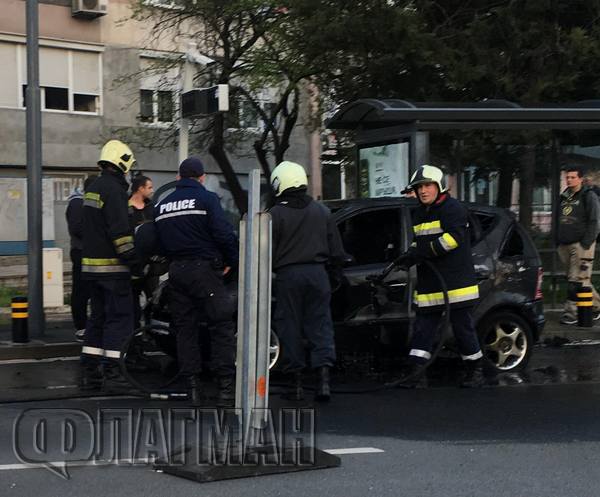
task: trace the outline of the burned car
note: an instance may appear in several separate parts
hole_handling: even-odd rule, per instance
[[[332,295],[332,312],[336,329],[336,339],[341,349],[351,346],[367,334],[382,346],[402,347],[408,343],[411,321],[414,316],[412,297],[416,281],[416,271],[397,269],[389,274],[382,289],[375,294],[370,276],[379,273],[400,254],[408,250],[413,238],[411,211],[417,204],[417,200],[401,198],[381,198],[337,201],[327,203],[334,214],[346,251],[350,256],[343,273],[342,284]],[[469,213],[473,260],[480,290],[480,299],[474,311],[474,318],[485,357],[499,372],[524,368],[530,357],[533,345],[539,338],[544,326],[543,304],[541,291],[542,269],[540,257],[528,233],[520,226],[512,212],[501,208],[464,203]]]

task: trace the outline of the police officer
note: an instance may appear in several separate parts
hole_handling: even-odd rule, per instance
[[[211,328],[211,356],[218,382],[218,405],[232,405],[234,398],[235,364],[235,350],[233,316],[234,308],[232,300],[223,283],[223,277],[238,263],[238,241],[232,227],[226,220],[217,195],[209,191],[203,186],[206,178],[201,160],[195,157],[189,157],[180,164],[176,190],[158,203],[155,208],[155,223],[159,240],[169,261],[169,282],[171,287],[169,308],[176,335],[180,374],[186,377],[192,402],[195,406],[201,402],[201,390],[198,376],[202,370],[199,337],[201,319],[205,318]]]
[[[460,386],[469,387],[479,386],[484,383],[483,368],[483,357],[472,317],[472,310],[479,297],[479,293],[472,260],[467,212],[465,208],[447,192],[442,172],[439,168],[423,164],[413,175],[408,187],[415,190],[420,205],[412,212],[414,242],[409,252],[397,259],[399,265],[410,266],[426,259],[432,262],[441,274],[447,287],[450,306],[450,320],[460,353],[465,365],[465,374]],[[438,278],[426,264],[418,264],[417,269],[417,284],[415,300],[417,308],[409,355],[410,366],[405,378],[405,386],[415,386],[426,362],[430,359],[433,345],[444,307],[443,288]]]
[[[317,372],[316,399],[326,401],[330,396],[329,371],[336,359],[333,325],[330,310],[331,288],[326,266],[331,262],[338,268],[344,256],[340,235],[328,209],[315,201],[306,193],[308,181],[304,168],[295,162],[283,161],[273,171],[270,179],[276,198],[276,203],[270,210],[272,218],[273,247],[272,266],[275,273],[274,289],[275,303],[273,323],[281,342],[285,370],[294,377],[293,388],[287,394],[295,400],[303,400],[302,371],[305,367],[305,357],[304,338],[309,342],[310,364]]]
[[[129,223],[127,205],[128,183],[124,177],[135,164],[134,155],[128,146],[117,140],[110,140],[103,146],[98,164],[102,171],[100,176],[89,186],[84,195],[83,247],[82,256],[82,278],[89,281],[91,308],[91,314],[87,324],[81,356],[82,371],[81,384],[82,389],[97,389],[104,383],[106,390],[129,388],[125,378],[121,375],[118,362],[122,343],[133,330],[133,309],[130,279],[137,266],[132,233]]]

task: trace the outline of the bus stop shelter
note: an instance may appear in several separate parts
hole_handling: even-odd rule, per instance
[[[469,103],[415,103],[399,99],[360,99],[342,106],[326,123],[327,129],[352,131],[357,149],[357,191],[360,191],[360,164],[377,153],[377,147],[395,145],[399,150],[392,150],[393,159],[402,164],[397,174],[381,173],[377,180],[406,184],[410,173],[420,164],[429,162],[429,132],[509,131],[551,131],[554,143],[560,141],[561,131],[571,132],[600,131],[600,100],[589,100],[565,105],[551,104],[525,107],[506,100],[487,100]],[[557,221],[558,194],[560,187],[560,165],[555,156],[551,162],[549,174],[550,182],[552,223],[550,232],[554,233]],[[400,193],[400,188],[391,186],[377,190],[377,196],[396,195]],[[555,278],[559,276],[556,258],[552,256],[551,268],[545,270],[551,276],[556,289]],[[377,186],[369,185],[369,197]],[[600,147],[600,134],[597,142]]]

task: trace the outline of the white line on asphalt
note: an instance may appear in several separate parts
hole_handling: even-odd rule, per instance
[[[81,358],[78,356],[70,356],[66,357],[58,357],[38,359],[9,359],[0,361],[0,365],[9,364],[18,364],[37,363],[41,363],[59,361],[75,361]]]
[[[46,463],[42,463],[10,464],[0,465],[0,471],[12,470],[35,469],[44,469],[49,466],[58,467],[62,467],[66,466],[69,468],[75,467],[98,466],[133,464],[139,465],[144,464],[153,464],[155,460],[141,459],[123,459],[118,461],[101,460],[95,461],[57,461]]]
[[[40,463],[22,464],[8,464],[0,465],[0,471],[13,470],[36,469],[43,469],[48,467],[48,465],[55,467],[61,467],[66,466],[70,468],[74,467],[101,466],[125,464],[134,464],[138,465],[145,464],[152,464],[155,462],[151,459],[125,459],[118,461],[99,460],[97,461],[57,461],[44,464]],[[328,449],[323,451],[333,455],[361,454],[372,453],[381,453],[386,452],[381,449],[370,447],[360,447],[356,448],[348,448]]]
[[[355,454],[376,453],[381,453],[385,451],[377,448],[369,447],[358,447],[356,448],[349,448],[327,449],[323,451],[333,455]]]

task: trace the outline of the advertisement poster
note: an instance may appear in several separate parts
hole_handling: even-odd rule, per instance
[[[359,156],[361,166],[365,168],[368,173],[368,196],[372,198],[379,197],[395,197],[400,196],[402,191],[408,183],[409,155],[409,146],[407,142],[360,149]]]

